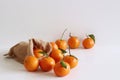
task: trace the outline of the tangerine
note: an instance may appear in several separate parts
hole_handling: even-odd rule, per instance
[[[56,75],[57,76],[62,77],[68,75],[70,71],[70,66],[67,62],[61,61],[57,63],[56,63],[54,67],[54,72]]]
[[[28,71],[33,72],[37,70],[39,66],[39,62],[37,58],[34,56],[27,56],[24,61],[24,66]]]
[[[52,57],[55,61],[56,63],[63,59],[64,56],[63,55],[62,51],[58,49],[55,50],[54,50],[50,53],[50,57]]]
[[[53,69],[53,68],[55,64],[55,62],[53,58],[51,57],[45,57],[40,60],[39,61],[39,65],[42,71],[47,72]]]

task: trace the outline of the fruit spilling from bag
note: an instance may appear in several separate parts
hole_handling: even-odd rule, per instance
[[[4,55],[8,58],[11,58],[16,60],[24,65],[24,66],[27,71],[34,72],[38,70],[40,70],[44,72],[48,72],[52,70],[53,70],[54,74],[57,74],[55,75],[61,77],[65,76],[69,74],[71,69],[75,68],[78,64],[78,58],[76,56],[72,55],[70,50],[73,49],[80,49],[80,45],[81,43],[82,42],[82,47],[85,49],[89,49],[93,47],[95,43],[95,36],[92,34],[85,36],[87,37],[82,40],[84,41],[81,41],[80,41],[79,37],[75,36],[73,36],[70,32],[69,34],[69,38],[67,40],[63,39],[64,34],[67,29],[65,29],[65,30],[62,34],[61,38],[56,40],[52,42],[46,42],[40,39],[34,39],[36,38],[29,39],[28,43],[27,41],[23,41],[18,43],[12,47],[10,49],[8,53]],[[65,51],[68,49],[69,52]]]

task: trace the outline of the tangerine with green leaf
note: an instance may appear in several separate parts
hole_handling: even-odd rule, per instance
[[[95,43],[95,36],[92,34],[91,34],[87,36],[88,37],[84,39],[82,44],[85,49],[89,49],[93,47]]]
[[[37,58],[39,58],[43,57],[43,50],[41,49],[33,49],[34,56]]]
[[[54,74],[55,72],[56,76],[61,77],[63,77],[69,74],[70,72],[70,66],[67,62],[61,61],[57,63],[56,63],[54,67]]]
[[[71,69],[77,66],[78,64],[78,58],[72,55],[70,51],[70,46],[69,48],[69,55],[64,56],[63,60],[69,64]]]

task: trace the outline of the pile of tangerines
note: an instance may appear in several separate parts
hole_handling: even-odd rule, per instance
[[[33,49],[34,53],[34,56],[27,56],[24,61],[24,66],[27,71],[33,72],[38,70],[38,68],[40,68],[39,70],[43,70],[41,71],[46,72],[53,70],[56,75],[57,76],[62,77],[68,75],[71,69],[76,67],[78,63],[78,61],[77,57],[76,57],[70,53],[70,49],[74,49],[79,48],[80,44],[80,41],[78,37],[76,36],[71,36],[71,34],[69,34],[69,39],[67,41],[63,39],[62,38],[57,40],[54,42],[50,42],[51,46],[52,46],[52,50],[50,54],[49,55],[44,52],[43,50],[39,49]],[[84,38],[82,44],[85,49],[89,49],[93,47],[95,43],[95,36],[92,34],[88,35],[87,36],[85,39]],[[65,55],[65,53],[67,53],[66,49],[68,48],[69,54]],[[62,37],[63,37],[65,30],[62,35]]]

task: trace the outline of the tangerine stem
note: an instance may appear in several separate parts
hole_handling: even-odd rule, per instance
[[[69,37],[71,37],[71,33],[69,33]]]
[[[70,47],[68,45],[69,55],[71,55]]]
[[[89,38],[88,34],[86,34],[86,37]]]
[[[60,39],[62,40],[63,37],[65,32],[67,31],[67,27],[62,34]]]

